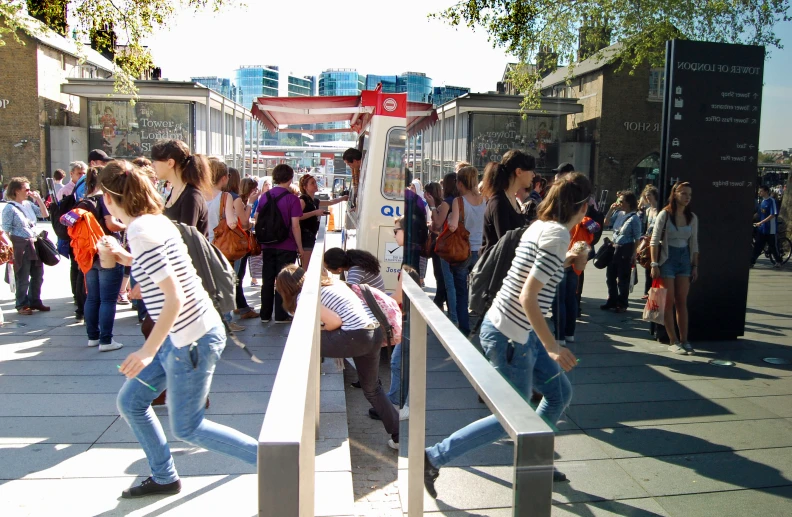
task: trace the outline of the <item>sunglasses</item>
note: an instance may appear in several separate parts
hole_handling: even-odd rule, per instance
[[[396,236],[399,231],[403,231],[403,229],[401,228],[394,228],[393,231],[394,236]]]

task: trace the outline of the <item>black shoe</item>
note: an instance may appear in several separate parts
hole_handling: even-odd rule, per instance
[[[166,484],[158,484],[150,476],[139,485],[132,487],[122,492],[122,498],[134,498],[152,495],[174,495],[179,493],[181,489],[181,484],[180,480]]]
[[[553,475],[553,481],[556,482],[566,482],[567,478],[565,474],[561,472],[554,468]]]
[[[374,408],[369,408],[368,413],[369,417],[372,419],[377,420],[381,420],[381,419],[377,412]]]
[[[617,307],[616,304],[614,304],[609,302],[605,304],[600,306],[600,309],[603,310],[609,310],[614,309]]]
[[[75,313],[75,321],[78,322],[83,322],[84,320],[84,315],[81,313]]]
[[[427,491],[432,498],[435,499],[437,498],[437,493],[434,484],[439,475],[439,469],[433,466],[430,461],[425,451],[424,472],[424,484]]]
[[[361,389],[361,385],[359,379],[358,381],[353,382],[349,385],[354,388]]]

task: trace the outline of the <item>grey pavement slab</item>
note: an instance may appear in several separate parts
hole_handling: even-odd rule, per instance
[[[709,453],[625,459],[615,460],[618,464],[644,487],[647,492],[653,496],[714,492],[746,488],[755,489],[792,485],[792,448],[777,448],[742,451]]]
[[[107,432],[115,426],[120,417],[112,416],[61,416],[25,417],[20,416],[0,417],[0,444],[7,444],[11,445],[44,443],[53,444],[93,444]]]
[[[593,439],[608,456],[614,458],[650,457],[668,455],[690,454],[739,450],[792,447],[792,422],[786,419],[767,419],[765,420],[754,420],[647,426],[625,427],[606,429],[589,429],[585,433]]]
[[[757,490],[740,490],[661,497],[654,499],[668,512],[668,516],[681,517],[693,515],[703,517],[740,517],[754,515],[760,515],[764,517],[789,517],[792,503],[792,486],[774,488],[770,487]]]
[[[567,411],[567,416],[582,429],[615,427],[626,425],[642,425],[659,424],[748,420],[753,419],[772,418],[779,415],[760,407],[748,399],[728,398],[713,400],[702,399],[683,401],[659,401],[650,403],[598,404],[571,406]]]
[[[570,517],[575,516],[598,517],[614,517],[618,516],[629,517],[668,517],[670,516],[658,502],[650,498],[639,498],[637,499],[623,499],[610,501],[579,503],[554,504],[551,515],[555,517]],[[703,515],[698,513],[694,515]]]
[[[631,384],[627,390],[624,384],[593,384],[582,386],[576,390],[571,405],[575,406],[580,405],[615,404],[635,402],[676,401],[708,399],[734,398],[740,396],[732,392],[721,388],[706,380],[693,380],[676,382],[667,381],[659,382],[640,382]],[[570,377],[573,383],[574,369]]]

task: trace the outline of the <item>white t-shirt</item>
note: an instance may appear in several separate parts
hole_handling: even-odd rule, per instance
[[[127,230],[128,242],[133,256],[132,275],[140,285],[142,296],[149,314],[156,322],[164,305],[164,294],[157,284],[166,278],[175,276],[186,296],[186,300],[177,319],[170,332],[170,337],[175,347],[183,347],[191,344],[222,322],[198,276],[178,229],[166,216],[146,214],[133,220]]]
[[[321,287],[320,302],[323,306],[338,314],[342,321],[341,329],[346,330],[356,330],[376,327],[377,321],[375,317],[364,302],[362,302],[350,288],[341,282],[334,282],[333,284]]]
[[[526,343],[531,327],[519,300],[519,296],[526,281],[531,276],[544,284],[538,298],[542,312],[545,316],[552,305],[556,286],[561,280],[564,270],[563,265],[570,240],[570,232],[565,226],[557,222],[540,220],[533,223],[523,234],[517,249],[515,258],[503,283],[487,315],[495,327],[508,338],[519,343]]]

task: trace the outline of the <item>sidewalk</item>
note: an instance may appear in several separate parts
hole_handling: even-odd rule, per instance
[[[191,446],[172,438],[165,408],[155,409],[168,437],[183,486],[179,496],[121,500],[121,491],[150,475],[146,458],[126,422],[117,415],[116,396],[124,380],[115,366],[143,343],[135,312],[128,306],[118,306],[114,334],[126,347],[114,352],[101,353],[88,347],[84,324],[75,324],[68,275],[68,260],[53,268],[46,267],[43,293],[44,303],[52,307],[52,312],[18,317],[5,283],[1,303],[7,321],[17,321],[27,326],[0,330],[0,516],[105,516],[206,515],[249,516],[257,514],[257,478],[254,467],[232,458]],[[265,364],[256,364],[229,341],[214,375],[207,418],[257,438],[290,326],[262,324],[257,319],[240,322],[248,328],[238,335]],[[322,376],[321,438],[317,443],[317,513],[325,515],[351,515],[352,490],[342,376],[339,372]],[[348,494],[346,507],[332,506],[338,493]],[[254,289],[248,291],[251,304],[259,302]]]

